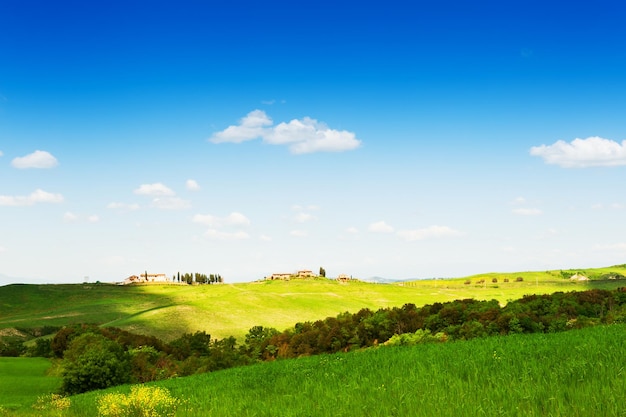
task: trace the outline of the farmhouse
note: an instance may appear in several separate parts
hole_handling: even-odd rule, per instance
[[[351,277],[349,275],[345,274],[340,274],[337,276],[337,280],[340,281],[347,281],[351,279]]]
[[[268,280],[288,280],[292,278],[307,278],[315,276],[311,270],[300,270],[294,273],[274,273],[264,279]]]
[[[162,273],[154,274],[149,274],[145,273],[147,274],[142,274],[138,276],[133,274],[124,280],[124,285],[136,283],[149,283],[153,282],[157,283],[162,282],[170,282],[170,279],[166,275]]]
[[[292,275],[291,273],[273,273],[272,275],[266,278],[266,279],[275,280],[289,280]]]

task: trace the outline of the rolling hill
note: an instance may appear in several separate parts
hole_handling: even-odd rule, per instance
[[[343,283],[327,279],[308,279],[285,281],[263,281],[250,283],[188,286],[170,285],[142,285],[120,286],[107,284],[11,285],[0,287],[0,330],[57,326],[75,323],[94,323],[105,326],[114,326],[133,332],[153,335],[166,340],[174,339],[184,333],[205,331],[215,338],[234,336],[239,339],[253,326],[260,325],[283,329],[301,321],[316,320],[348,311],[355,312],[363,308],[375,309],[402,305],[408,303],[419,305],[465,298],[496,299],[502,303],[532,293],[546,293],[594,288],[616,288],[626,283],[619,278],[626,274],[626,264],[613,267],[577,270],[509,273],[491,273],[456,279],[423,280],[390,284],[378,284],[355,281]],[[589,281],[572,281],[568,278],[577,273],[589,277]]]

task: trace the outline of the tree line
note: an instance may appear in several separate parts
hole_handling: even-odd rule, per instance
[[[115,328],[101,328],[95,325],[78,325],[65,327],[59,330],[52,339],[38,339],[28,354],[32,355],[61,358],[63,371],[63,392],[71,394],[130,382],[138,383],[211,371],[254,363],[303,356],[354,350],[385,344],[393,345],[448,341],[517,333],[557,332],[599,324],[608,324],[626,321],[626,287],[612,291],[596,290],[538,295],[528,295],[502,306],[495,300],[486,301],[466,299],[417,307],[413,304],[373,311],[366,308],[354,313],[347,312],[320,320],[301,322],[283,331],[261,326],[252,327],[241,344],[233,337],[216,340],[205,332],[189,333],[167,343],[153,336],[137,335]]]
[[[200,273],[186,273],[182,274],[182,276],[180,272],[172,276],[172,282],[185,283],[190,285],[194,284],[208,284],[223,283],[223,279],[220,274],[210,274],[208,275]]]

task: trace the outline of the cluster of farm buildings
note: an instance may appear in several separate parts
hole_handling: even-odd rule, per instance
[[[138,283],[176,283],[164,273],[144,273],[146,274],[132,275],[125,279],[122,284],[126,285]],[[287,273],[274,273],[264,278],[267,280],[288,280],[298,278],[312,278],[317,276],[310,270],[297,270],[299,271]],[[348,281],[352,279],[352,277],[346,274],[340,274],[335,278],[339,281]]]
[[[312,278],[317,276],[310,270],[299,270],[294,273],[293,272],[283,273],[274,273],[264,278],[267,280],[288,280],[296,278]],[[336,279],[342,281],[347,281],[353,278],[346,274],[339,274]]]

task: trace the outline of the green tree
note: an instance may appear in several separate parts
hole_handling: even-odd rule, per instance
[[[130,382],[131,376],[130,358],[121,345],[99,334],[85,333],[72,340],[64,354],[62,377],[63,376],[62,391],[67,394],[75,394],[105,388]]]
[[[319,276],[322,277],[326,277],[326,272],[324,268],[322,267],[320,267],[319,270]]]

